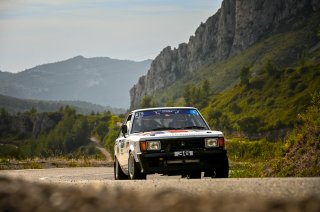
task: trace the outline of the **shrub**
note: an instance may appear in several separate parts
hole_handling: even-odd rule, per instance
[[[312,96],[311,106],[308,107],[305,113],[301,114],[298,116],[300,123],[291,134],[290,134],[285,142],[285,149],[287,152],[283,158],[275,160],[270,161],[267,165],[268,168],[266,172],[266,176],[309,176],[307,177],[316,176],[320,176],[320,115],[320,92],[315,92]]]
[[[237,123],[240,127],[240,130],[246,133],[255,133],[259,132],[260,128],[264,125],[262,120],[258,117],[247,117],[238,121]]]

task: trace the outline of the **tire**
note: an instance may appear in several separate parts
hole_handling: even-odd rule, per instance
[[[201,179],[201,172],[193,172],[189,174],[187,176],[188,179]]]
[[[130,180],[139,180],[146,179],[146,174],[141,173],[140,168],[136,162],[135,161],[134,157],[132,153],[131,152],[128,160],[128,175]]]
[[[124,180],[128,179],[128,176],[123,172],[117,159],[118,158],[115,158],[114,167],[114,179],[117,180]]]
[[[228,178],[229,176],[229,168],[227,167],[223,167],[225,168],[218,169],[215,171],[215,175],[214,178]]]
[[[227,157],[224,162],[224,164],[221,168],[217,169],[214,171],[215,175],[211,177],[214,178],[228,178],[229,176],[229,165]]]

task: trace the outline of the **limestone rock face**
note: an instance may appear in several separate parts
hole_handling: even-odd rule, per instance
[[[258,41],[263,37],[271,34],[285,23],[285,21],[299,14],[307,12],[308,13],[319,11],[320,7],[320,0],[224,0],[220,8],[215,15],[209,17],[205,23],[201,23],[197,29],[194,36],[190,37],[189,42],[180,44],[178,48],[172,49],[169,47],[164,48],[160,54],[153,61],[147,75],[141,77],[136,85],[130,90],[131,104],[131,108],[138,108],[143,97],[147,95],[152,96],[173,83],[181,76],[195,71],[202,66],[207,64],[211,64],[239,53],[246,49]]]

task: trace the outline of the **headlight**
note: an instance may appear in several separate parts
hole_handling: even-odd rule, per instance
[[[160,150],[161,148],[161,142],[159,141],[147,141],[147,150]]]
[[[219,143],[217,138],[206,138],[205,141],[205,147],[208,148],[219,147]]]

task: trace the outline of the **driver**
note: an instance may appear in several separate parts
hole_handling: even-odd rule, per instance
[[[155,130],[155,129],[160,127],[159,124],[159,123],[152,119],[142,119],[141,122],[141,127],[142,131],[146,132]]]

